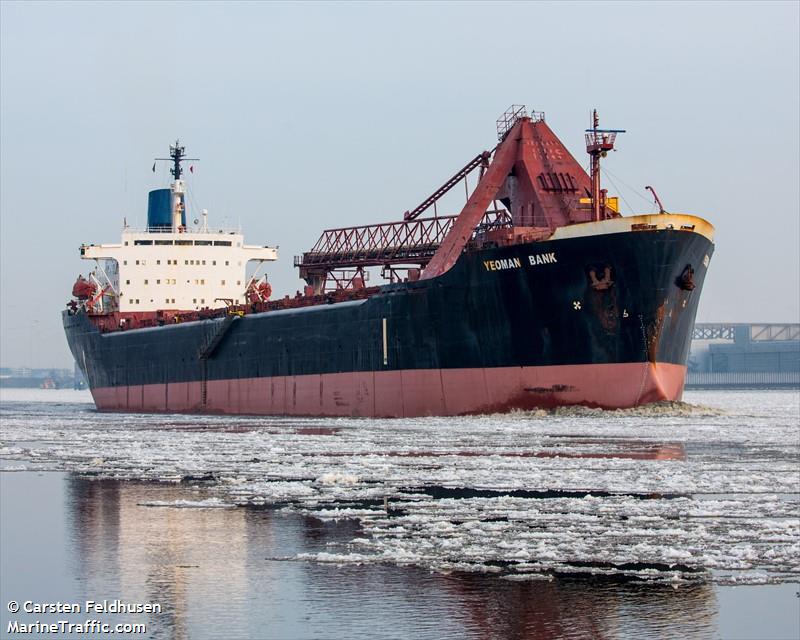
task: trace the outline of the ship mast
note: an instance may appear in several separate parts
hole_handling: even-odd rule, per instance
[[[614,144],[617,133],[624,133],[626,130],[604,129],[599,128],[599,118],[596,108],[592,116],[592,129],[587,129],[585,134],[587,152],[590,156],[591,162],[591,195],[593,211],[593,219],[598,222],[605,211],[605,192],[601,190],[600,175],[600,157],[606,157],[608,152],[614,149]]]
[[[183,216],[185,209],[185,203],[184,199],[185,189],[185,185],[181,178],[183,173],[181,162],[186,160],[199,161],[199,158],[185,158],[185,147],[181,145],[179,139],[176,139],[175,145],[170,145],[170,158],[156,158],[156,160],[167,161],[172,161],[173,167],[169,170],[175,181],[170,186],[172,194],[172,232],[178,232],[182,230],[183,226]]]

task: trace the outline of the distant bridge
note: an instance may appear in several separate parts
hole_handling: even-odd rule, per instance
[[[744,337],[748,337],[750,341],[779,341],[800,340],[800,323],[696,323],[692,335],[692,340],[735,340],[737,335]]]

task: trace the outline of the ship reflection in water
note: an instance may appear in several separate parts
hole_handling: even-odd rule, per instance
[[[712,638],[717,634],[717,602],[714,589],[709,585],[670,586],[585,578],[564,578],[519,582],[481,574],[437,574],[414,568],[373,565],[339,566],[282,560],[300,553],[324,551],[330,543],[343,544],[360,535],[354,521],[327,522],[274,510],[238,508],[179,508],[183,501],[197,502],[205,497],[184,486],[88,480],[67,476],[66,485],[72,559],[81,591],[77,600],[93,595],[131,602],[158,602],[163,612],[150,618],[147,631],[157,638],[503,638]]]

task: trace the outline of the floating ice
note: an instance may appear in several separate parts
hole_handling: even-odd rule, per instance
[[[362,527],[351,541],[293,559],[324,562],[414,564],[434,570],[497,573],[509,579],[540,580],[559,574],[612,575],[674,583],[701,580],[732,584],[796,581],[800,575],[800,435],[796,427],[800,401],[797,392],[694,392],[690,403],[663,403],[620,412],[574,408],[479,417],[392,420],[100,414],[82,399],[45,402],[4,394],[0,406],[0,458],[9,464],[22,463],[38,470],[65,470],[92,477],[181,483],[202,488],[204,500],[141,503],[164,508],[231,508],[235,505],[266,505],[326,520],[356,519]]]
[[[353,485],[357,484],[359,479],[358,476],[351,474],[347,474],[332,472],[334,473],[324,473],[318,480],[318,482],[325,485]]]

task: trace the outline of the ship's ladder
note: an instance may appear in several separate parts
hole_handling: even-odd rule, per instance
[[[238,314],[232,314],[226,316],[216,327],[198,353],[198,357],[201,365],[201,403],[204,408],[207,404],[207,377],[208,360],[216,350],[232,326],[241,316]]]
[[[226,316],[209,337],[204,346],[198,351],[198,358],[205,361],[211,357],[235,321],[239,319],[240,315],[236,314],[232,314]]]

